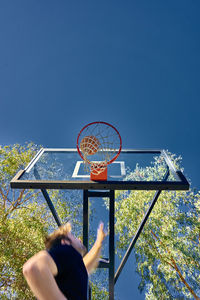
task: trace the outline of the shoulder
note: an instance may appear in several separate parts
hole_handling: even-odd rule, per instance
[[[39,252],[32,257],[24,264],[23,268],[23,272],[24,272],[34,267],[43,268],[48,268],[54,276],[57,274],[57,269],[56,265],[54,261],[50,255],[46,250],[43,250]]]

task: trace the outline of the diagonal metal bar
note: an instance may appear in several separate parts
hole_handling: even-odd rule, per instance
[[[47,189],[41,189],[41,191],[49,207],[49,209],[50,209],[53,216],[58,226],[61,226],[61,222],[56,211],[54,206],[47,191],[45,190]],[[38,168],[34,167],[34,174],[35,178],[39,180],[41,179],[37,169]]]
[[[48,205],[50,210],[51,210],[51,212],[58,226],[61,226],[61,222],[56,211],[52,202],[47,191],[44,189],[41,190],[41,191]]]
[[[144,217],[140,225],[137,230],[137,231],[130,244],[118,268],[118,269],[115,274],[114,282],[116,283],[123,268],[130,254],[143,229],[154,206],[162,191],[158,190],[160,191],[156,191],[156,192],[153,199],[151,204]],[[163,181],[167,181],[167,179],[169,176],[169,169],[166,173],[164,178]]]

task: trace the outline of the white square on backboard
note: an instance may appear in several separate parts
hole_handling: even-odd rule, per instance
[[[125,162],[123,161],[115,161],[111,164],[118,164],[119,166],[119,175],[108,174],[108,177],[111,178],[121,178],[125,177],[126,173],[125,168]],[[80,169],[81,165],[85,162],[81,161],[77,161],[72,175],[72,178],[90,178],[90,174],[80,174]]]

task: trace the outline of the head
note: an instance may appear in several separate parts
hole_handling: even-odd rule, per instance
[[[47,250],[49,250],[53,247],[57,245],[70,245],[76,250],[77,250],[83,257],[86,252],[86,249],[81,240],[75,237],[71,232],[71,225],[70,223],[66,223],[66,224],[61,226],[51,234],[46,237],[45,240],[45,245]]]

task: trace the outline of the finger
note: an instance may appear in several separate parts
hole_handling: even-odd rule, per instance
[[[99,229],[103,230],[104,224],[102,221],[99,223]]]

